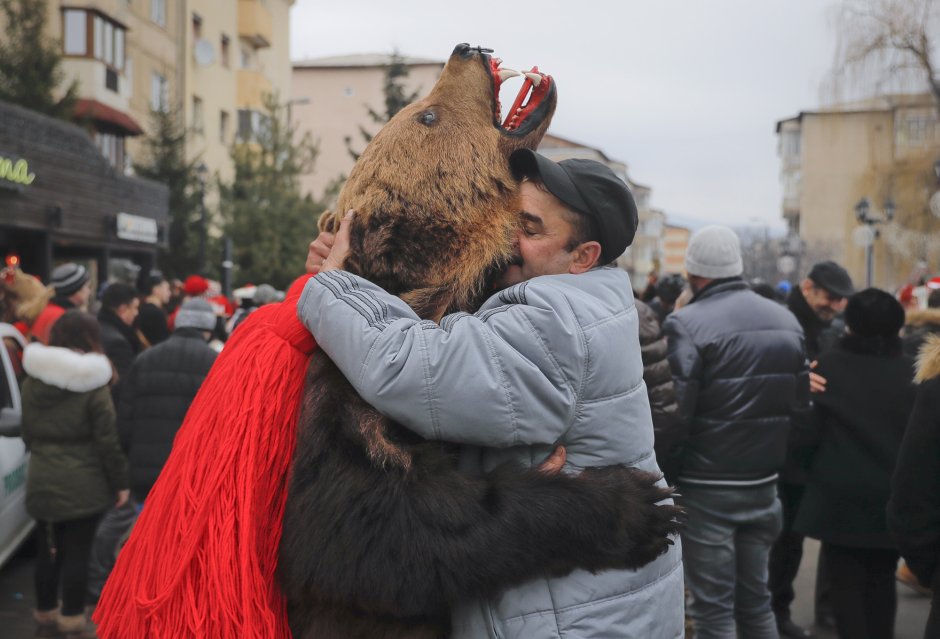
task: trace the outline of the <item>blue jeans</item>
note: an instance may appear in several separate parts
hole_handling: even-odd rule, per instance
[[[768,588],[768,561],[770,550],[782,527],[782,508],[776,493],[776,485],[772,484],[751,488],[716,488],[680,485],[681,498],[676,500],[687,509],[688,521],[682,533],[683,555],[687,587],[693,597],[687,612],[694,623],[696,639],[736,639],[736,627],[743,639],[778,639],[778,632],[771,606],[771,597]]]

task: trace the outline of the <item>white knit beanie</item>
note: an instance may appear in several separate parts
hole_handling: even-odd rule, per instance
[[[688,246],[685,263],[688,274],[711,279],[727,278],[742,275],[743,267],[739,239],[733,230],[725,226],[713,225],[701,229],[692,236]]]

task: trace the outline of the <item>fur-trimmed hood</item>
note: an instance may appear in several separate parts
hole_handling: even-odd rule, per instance
[[[48,346],[38,343],[28,344],[23,354],[23,368],[28,375],[51,386],[74,392],[87,392],[107,385],[111,379],[113,372],[110,362],[105,355],[96,353],[80,353],[67,348]]]
[[[940,308],[930,308],[922,310],[909,310],[906,315],[905,325],[909,327],[936,326],[940,326]]]
[[[919,352],[917,363],[917,371],[915,379],[918,383],[926,381],[934,378],[940,376],[940,335],[930,335],[926,339]]]

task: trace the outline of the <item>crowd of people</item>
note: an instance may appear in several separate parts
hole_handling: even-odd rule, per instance
[[[896,612],[896,571],[903,556],[911,582],[929,589],[940,575],[940,278],[918,283],[924,294],[855,289],[847,270],[831,260],[818,263],[785,294],[745,281],[739,241],[732,229],[713,225],[695,232],[687,248],[686,274],[653,278],[634,303],[626,276],[606,266],[631,242],[636,223],[632,195],[596,163],[557,165],[531,152],[514,159],[513,168],[521,179],[526,216],[516,247],[519,258],[505,272],[504,292],[490,300],[479,315],[447,315],[433,332],[401,300],[341,269],[349,238],[324,236],[298,311],[302,321],[367,401],[421,435],[474,446],[483,471],[507,459],[505,450],[531,461],[576,429],[590,435],[566,440],[568,461],[581,468],[603,461],[661,468],[687,515],[680,539],[689,618],[700,639],[810,637],[790,616],[805,536],[821,541],[814,605],[817,625],[831,624],[843,639],[891,638]],[[6,273],[0,303],[3,321],[16,322],[32,342],[22,354],[23,437],[32,450],[26,505],[40,527],[36,579],[38,636],[81,637],[96,590],[88,572],[106,575],[89,557],[110,514],[140,508],[169,454],[174,436],[217,355],[210,343],[223,341],[257,305],[282,298],[272,287],[259,285],[239,309],[219,299],[206,279],[194,275],[177,286],[152,272],[136,287],[113,281],[99,290],[97,316],[87,312],[93,300],[90,273],[78,263],[57,266],[46,289],[20,273]],[[662,573],[619,571],[555,580],[555,592],[573,593],[589,582],[593,596],[580,607],[576,622],[627,629],[671,624],[639,590],[661,588],[660,606],[682,607],[678,571],[678,549],[659,560]],[[500,613],[529,617],[535,581],[505,595]],[[936,596],[925,637],[940,637]],[[485,620],[455,614],[455,627],[482,628]],[[474,376],[445,364],[456,360],[477,363]],[[573,182],[594,185],[597,192],[567,188]],[[634,393],[642,374],[647,397]],[[424,406],[425,396],[447,399]],[[633,222],[620,220],[632,205]],[[516,386],[505,387],[507,370]]]
[[[37,636],[93,637],[85,606],[93,606],[113,565],[116,545],[127,532],[168,457],[178,428],[235,322],[225,327],[237,309],[215,293],[208,279],[195,275],[174,284],[157,271],[146,274],[137,288],[119,280],[103,285],[94,301],[91,275],[83,265],[68,262],[55,268],[47,286],[17,269],[7,269],[0,278],[0,320],[15,325],[30,342],[22,353],[12,339],[6,342],[22,384],[23,438],[31,450],[26,507],[39,526],[36,570]],[[241,290],[241,318],[258,306],[280,300],[282,295],[268,284]]]

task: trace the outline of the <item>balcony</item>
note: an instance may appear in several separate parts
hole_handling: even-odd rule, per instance
[[[271,46],[273,35],[272,17],[270,13],[260,0],[238,0],[238,28],[239,36],[249,42],[256,48],[265,48]]]
[[[272,85],[269,79],[262,73],[258,71],[246,70],[240,70],[237,75],[237,90],[236,95],[237,105],[239,109],[250,108],[261,110],[264,105],[264,95],[272,92]]]

